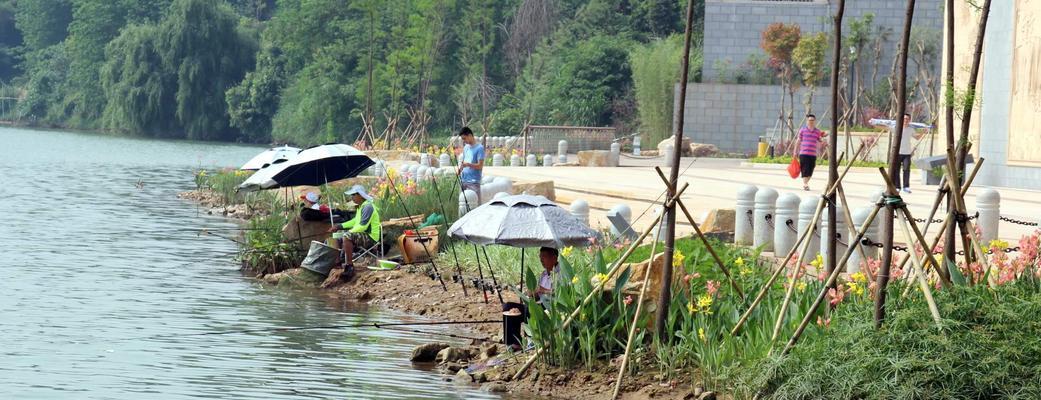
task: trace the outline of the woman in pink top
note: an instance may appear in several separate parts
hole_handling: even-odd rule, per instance
[[[800,143],[798,156],[801,169],[801,174],[804,184],[803,186],[804,190],[809,191],[809,182],[812,176],[816,163],[819,145],[823,140],[826,135],[826,133],[816,128],[816,117],[812,114],[806,114],[806,126],[800,129],[799,134],[799,139]]]

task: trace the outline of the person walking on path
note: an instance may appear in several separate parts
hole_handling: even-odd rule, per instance
[[[464,145],[457,169],[457,174],[460,178],[461,186],[461,191],[472,190],[477,194],[478,200],[478,205],[481,203],[481,187],[482,173],[484,164],[485,154],[483,145],[477,142],[472,131],[469,127],[463,127],[460,132],[459,135]],[[477,206],[471,204],[471,208]]]
[[[803,190],[810,191],[809,183],[816,165],[819,147],[827,133],[820,130],[816,127],[816,118],[814,114],[806,114],[806,126],[802,127],[799,132],[799,137],[800,143],[798,156],[803,184]]]
[[[910,184],[910,172],[912,157],[914,150],[912,146],[912,136],[916,139],[920,139],[922,135],[917,133],[912,123],[910,114],[904,114],[903,119],[904,128],[899,148],[898,157],[902,172],[894,182],[894,186],[906,193],[911,193]],[[886,127],[890,129],[891,137],[895,130],[896,122],[893,120],[885,120],[873,119],[869,122],[878,127]]]

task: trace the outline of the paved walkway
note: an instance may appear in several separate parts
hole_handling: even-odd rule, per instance
[[[487,167],[485,174],[510,177],[516,182],[555,181],[557,202],[566,205],[577,199],[587,200],[591,207],[591,224],[600,227],[608,227],[605,212],[615,205],[624,203],[632,207],[634,219],[653,205],[664,190],[664,186],[652,167],[662,163],[662,159],[633,159],[623,157],[619,168],[561,167]],[[819,167],[811,182],[811,192],[802,191],[801,180],[791,179],[784,169],[787,165],[755,166],[743,165],[743,160],[734,159],[682,158],[680,182],[691,184],[682,198],[698,222],[702,221],[707,211],[716,208],[734,208],[737,190],[744,184],[774,188],[780,193],[790,192],[801,196],[818,196],[827,182],[827,167]],[[998,188],[1002,198],[1000,215],[1035,222],[1041,219],[1041,192],[1003,188]],[[853,168],[844,179],[844,187],[848,201],[855,207],[871,206],[870,194],[881,187],[881,177],[876,169]],[[920,172],[915,169],[912,173],[912,194],[903,194],[915,218],[925,218],[935,198],[937,186],[923,186],[920,181]],[[1001,222],[1000,236],[1007,240],[1017,240],[1022,235],[1032,232],[1035,228]],[[968,192],[966,201],[970,214],[975,212],[975,196],[983,188],[973,187]],[[645,227],[653,217],[651,211],[634,224],[638,229]],[[677,229],[678,233],[690,233],[692,228],[681,224]],[[669,168],[662,168],[668,176]]]

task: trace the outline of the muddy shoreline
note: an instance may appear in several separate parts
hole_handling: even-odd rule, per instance
[[[326,278],[298,268],[256,277],[265,284],[314,287],[339,298],[398,311],[426,319],[450,321],[502,320],[499,296],[493,292],[482,293],[480,289],[467,286],[467,296],[458,282],[444,281],[446,288],[426,273],[427,264],[407,266],[391,271],[372,271],[359,263],[356,276],[349,283],[339,280],[340,270],[335,270]],[[536,364],[518,381],[509,380],[531,353],[507,354],[503,345],[491,345],[502,340],[502,323],[466,323],[452,326],[450,333],[456,336],[453,341],[468,340],[471,345],[457,349],[470,357],[454,357],[431,364],[424,363],[421,368],[431,368],[432,364],[445,375],[445,379],[463,383],[481,385],[484,390],[523,397],[585,399],[610,398],[617,372],[618,358],[589,370],[580,367],[568,370]],[[655,374],[656,368],[647,364],[636,376],[627,377],[623,383],[621,399],[710,399],[716,396],[680,382],[691,382],[687,374],[681,374],[671,381]],[[246,221],[260,213],[243,205],[224,206],[216,194],[202,189],[182,193],[177,197],[197,203],[206,213]],[[430,335],[426,342],[435,344],[451,338]],[[517,301],[517,295],[503,291],[503,301]],[[465,373],[468,368],[476,372]]]

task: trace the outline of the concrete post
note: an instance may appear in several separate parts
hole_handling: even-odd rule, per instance
[[[459,194],[459,211],[458,213],[460,217],[466,214],[470,210],[478,206],[477,202],[478,198],[477,193],[471,190],[467,190]],[[469,205],[469,208],[466,207]]]
[[[819,201],[819,197],[813,196],[806,196],[801,201],[799,209],[798,230],[800,236],[808,228],[816,210],[817,205]],[[821,231],[818,224],[818,228],[807,238],[810,242],[807,249],[807,254],[801,259],[807,262],[813,260],[819,252],[820,244],[820,240],[817,234]]]
[[[420,164],[421,166],[430,167],[431,165],[431,155],[428,153],[421,153],[420,156]]]
[[[628,205],[624,204],[620,204],[611,208],[608,212],[608,216],[612,216],[615,215],[621,217],[627,223],[631,223],[631,209]],[[613,224],[610,224],[610,232],[613,237],[617,237],[621,236],[623,232],[618,231]]]
[[[442,153],[439,157],[439,167],[451,167],[452,165],[451,159],[450,155],[446,153]]]
[[[530,167],[536,167],[537,165],[537,157],[533,154],[528,154],[526,158],[525,166]]]
[[[543,166],[546,167],[552,167],[554,163],[553,159],[553,155],[547,154],[543,156]]]
[[[612,167],[618,167],[620,162],[620,158],[621,144],[616,142],[613,142],[610,147],[610,156],[609,165]]]
[[[482,175],[481,183],[484,184],[490,183],[494,181],[496,177],[497,176],[491,175],[490,175],[484,174],[486,175]]]
[[[566,156],[568,152],[568,142],[565,140],[560,140],[558,143],[558,148],[557,153],[558,157],[561,156]]]
[[[836,234],[838,238],[838,242],[836,246],[836,254],[841,255],[847,250],[848,246],[841,243],[846,242],[847,244],[850,239],[848,229],[846,225],[845,212],[839,204],[836,208]],[[827,255],[827,239],[832,233],[828,231],[828,225],[829,221],[827,209],[822,212],[821,225],[821,231],[820,252],[826,264],[828,260]]]
[[[800,198],[796,195],[791,193],[785,193],[779,197],[776,203],[776,212],[773,219],[774,227],[774,250],[775,254],[787,254],[797,241],[798,235],[795,231],[799,217]],[[790,225],[786,222],[791,221]]]
[[[860,252],[855,250],[851,255],[846,265],[846,271],[850,273],[855,273],[861,271],[867,260],[861,258]],[[856,209],[852,212],[853,226],[860,227],[867,219],[874,207],[862,207]],[[878,226],[872,223],[868,228],[864,237],[874,242],[878,242]],[[863,251],[866,257],[874,259],[878,259],[878,248],[872,246],[858,245]]]
[[[428,179],[430,175],[430,168],[426,166],[422,166],[418,168],[415,174],[415,181],[420,182],[424,181]]]
[[[564,155],[558,155],[557,158],[557,163],[562,164],[563,164],[567,163],[568,159],[566,154],[562,154]]]
[[[885,214],[885,210],[881,210],[879,214],[873,222],[872,225],[877,232],[876,237],[870,238],[874,241],[882,243],[885,239],[886,233],[880,229],[883,218]],[[869,206],[874,206],[879,199],[885,194],[885,188],[876,188],[869,196]],[[899,228],[894,225],[894,232],[901,232],[900,228]],[[942,208],[938,213],[938,215],[942,215]],[[898,233],[897,237],[901,237]]]
[[[673,160],[675,149],[673,144],[668,144],[663,147],[664,154],[660,154],[663,158],[664,162],[664,166],[670,168],[673,164]]]
[[[749,185],[745,185],[738,190],[735,211],[735,244],[742,245],[751,245],[753,241],[753,234],[752,211],[754,207],[756,193],[759,189],[755,186]]]
[[[778,197],[777,191],[771,188],[762,188],[757,191],[755,196],[753,234],[753,246],[758,247],[762,246],[763,251],[773,251],[774,247],[773,242],[774,230],[771,226],[775,211],[776,202]]]
[[[513,167],[518,167],[522,166],[521,162],[521,158],[519,155],[513,154],[510,158],[510,166]]]
[[[570,204],[570,213],[585,225],[589,226],[589,204],[584,200],[576,200]]]
[[[999,239],[1000,213],[1000,193],[992,189],[988,188],[980,191],[976,198],[976,208],[979,215],[977,223],[981,232],[980,239],[982,245],[987,247],[991,240]]]
[[[379,178],[385,178],[387,174],[386,168],[384,163],[381,159],[374,162],[373,171],[373,175]]]
[[[498,185],[498,190],[511,194],[513,190],[513,183],[511,179],[506,177],[496,177],[493,182]]]
[[[492,162],[492,166],[495,167],[499,167],[503,166],[504,162],[504,158],[502,154],[496,153],[493,155]]]

